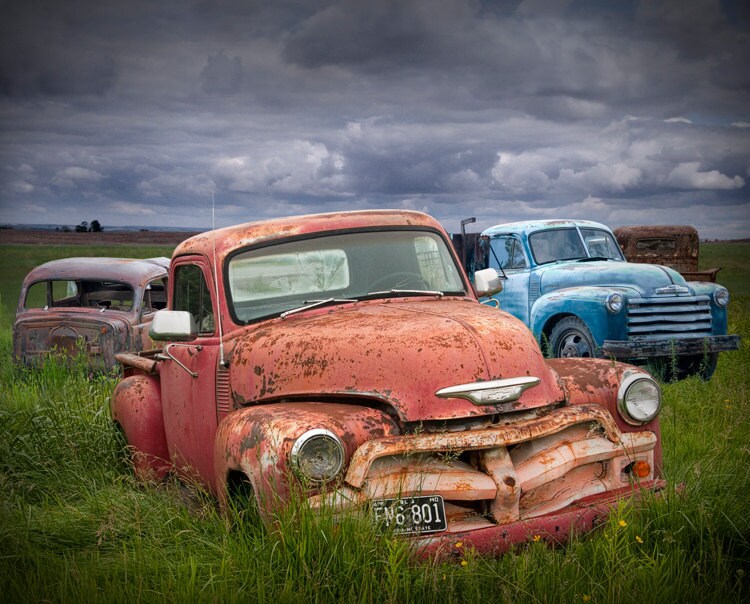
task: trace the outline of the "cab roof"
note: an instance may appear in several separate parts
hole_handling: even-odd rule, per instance
[[[576,226],[584,228],[596,228],[610,231],[609,227],[601,223],[586,220],[564,219],[553,219],[551,220],[523,221],[500,224],[489,228],[482,232],[482,235],[491,236],[502,234],[526,234],[542,230],[546,230]]]
[[[212,257],[215,247],[217,259],[221,259],[234,250],[286,238],[326,232],[351,230],[368,230],[380,228],[403,227],[432,228],[442,232],[442,228],[436,220],[426,214],[413,211],[367,210],[293,216],[240,224],[205,232],[187,239],[177,246],[173,254],[173,258],[183,255],[196,254]]]
[[[114,281],[128,283],[132,285],[143,285],[152,279],[167,275],[170,259],[163,257],[143,259],[96,257],[71,257],[47,262],[31,270],[24,279],[25,284],[48,280],[77,280]]]

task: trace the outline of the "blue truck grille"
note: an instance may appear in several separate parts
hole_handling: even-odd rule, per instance
[[[630,339],[640,339],[711,336],[712,326],[710,300],[708,296],[687,296],[685,297],[669,297],[630,299],[628,306],[628,330]]]

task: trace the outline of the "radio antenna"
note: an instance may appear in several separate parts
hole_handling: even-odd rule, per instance
[[[219,311],[216,314],[217,323],[219,335],[219,366],[223,368],[227,367],[225,360],[224,353],[221,306],[219,303],[219,276],[217,268],[215,221],[215,192],[212,192],[212,234],[213,256],[213,266],[215,289],[216,299]]]

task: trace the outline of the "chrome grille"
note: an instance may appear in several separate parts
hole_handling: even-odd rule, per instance
[[[712,332],[712,326],[710,300],[708,296],[695,296],[673,297],[667,297],[630,299],[628,306],[628,331],[631,339],[642,339],[709,336]]]

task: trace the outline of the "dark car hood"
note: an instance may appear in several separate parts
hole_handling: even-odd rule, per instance
[[[656,290],[673,285],[685,286],[687,289],[681,293],[688,294],[694,293],[681,275],[672,269],[658,265],[612,261],[586,261],[582,262],[568,261],[541,266],[539,270],[541,275],[541,294],[567,288],[582,286],[609,286],[630,289],[645,297],[656,295]]]
[[[547,365],[532,334],[521,322],[504,312],[463,299],[422,300],[400,300],[361,303],[274,320],[240,338],[231,354],[231,386],[235,402],[242,404],[288,398],[315,400],[320,397],[349,399],[367,397],[389,402],[404,421],[439,420],[497,413],[501,409],[493,405],[479,406],[465,399],[436,397],[435,392],[445,387],[481,381],[523,376],[540,377],[542,383],[526,391],[513,407],[519,409],[537,407],[562,400],[564,396],[555,374]]]

